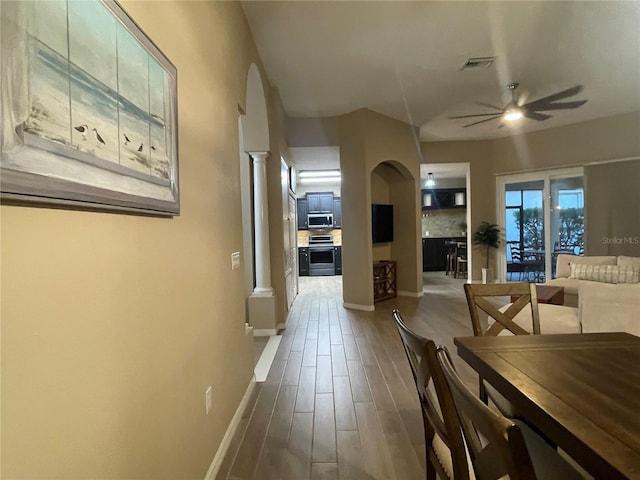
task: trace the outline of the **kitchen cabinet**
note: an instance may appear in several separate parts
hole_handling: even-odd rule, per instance
[[[446,257],[448,250],[447,241],[452,240],[459,242],[466,242],[466,237],[448,237],[446,238],[423,238],[422,241],[423,265],[423,271],[446,271]]]
[[[435,209],[466,208],[466,189],[462,188],[450,188],[446,189],[422,189],[422,207],[424,210]]]
[[[333,213],[334,205],[334,201],[333,192],[315,192],[306,194],[307,206],[307,213]]]
[[[307,198],[297,198],[297,230],[308,230],[308,223]]]
[[[342,263],[341,246],[334,246],[334,257],[335,275],[342,275]]]
[[[309,253],[307,247],[298,247],[298,256],[299,276],[309,276]]]
[[[339,229],[341,229],[341,198],[339,197],[334,197],[333,200],[333,222],[334,228]]]

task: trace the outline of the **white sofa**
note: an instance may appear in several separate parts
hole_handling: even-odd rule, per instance
[[[580,285],[594,283],[598,285],[603,285],[603,282],[594,282],[587,280],[582,280],[575,278],[571,278],[571,264],[606,265],[614,265],[631,266],[640,269],[640,257],[618,256],[578,256],[563,254],[559,254],[557,258],[556,269],[556,278],[548,281],[544,284],[564,287],[564,305],[575,307],[579,307],[579,302],[578,298]]]
[[[565,306],[578,307],[577,318],[583,333],[624,331],[640,337],[640,278],[637,273],[640,269],[640,257],[618,256],[574,256],[560,254],[557,260],[556,279],[550,280],[545,284],[565,287]],[[611,283],[573,278],[571,264],[604,265],[616,265],[627,270],[631,269],[634,273],[631,279],[625,278],[626,282],[633,281],[638,283]],[[596,267],[601,272],[608,267]],[[612,282],[618,281],[614,278],[607,279]]]
[[[578,313],[583,333],[606,332],[627,332],[640,337],[640,284],[611,284],[586,281],[579,285],[579,302]]]

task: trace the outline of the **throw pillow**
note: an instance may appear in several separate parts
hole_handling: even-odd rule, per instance
[[[635,267],[640,269],[640,257],[622,256],[618,256],[617,263],[618,265],[623,266],[630,266]]]
[[[571,273],[570,266],[574,263],[588,263],[596,265],[616,265],[616,256],[579,256],[563,254],[559,254],[557,257],[557,265],[556,278],[569,278]]]
[[[626,265],[599,265],[589,264],[571,263],[571,273],[570,278],[615,284],[622,283],[640,283],[640,271],[637,267]]]

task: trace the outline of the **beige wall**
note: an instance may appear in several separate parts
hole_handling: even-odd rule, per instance
[[[1,206],[2,388],[2,478],[90,478],[203,479],[252,375],[253,357],[250,338],[245,336],[242,269],[230,271],[230,253],[242,249],[238,151],[238,105],[243,105],[248,65],[258,57],[238,2],[147,2],[123,1],[124,8],[178,68],[181,216],[172,219],[11,206]],[[205,388],[213,385],[213,411],[205,417]]]
[[[585,198],[586,224],[585,251],[586,255],[622,255],[640,257],[640,159],[634,160],[600,164],[585,167],[586,194]]]

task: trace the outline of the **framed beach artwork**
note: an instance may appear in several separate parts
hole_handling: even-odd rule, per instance
[[[96,0],[45,0],[41,1],[0,2],[1,34],[0,179],[3,202],[22,203],[88,209],[123,210],[148,214],[172,216],[180,213],[178,173],[177,118],[177,73],[175,67],[147,37],[116,2]]]

